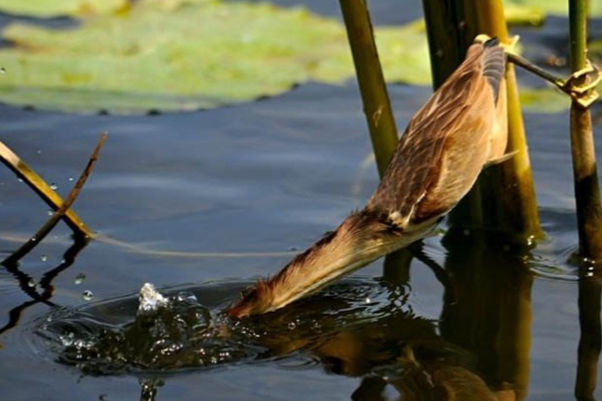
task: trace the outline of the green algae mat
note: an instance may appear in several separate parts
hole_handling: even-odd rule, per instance
[[[0,101],[18,105],[31,105],[39,108],[81,112],[109,111],[119,113],[138,113],[150,110],[176,111],[217,107],[282,93],[296,84],[311,81],[330,84],[341,84],[355,76],[344,27],[336,20],[315,15],[303,8],[283,8],[266,3],[228,3],[217,0],[139,0],[133,3],[123,0],[34,0],[23,2],[0,0],[0,10],[31,16],[75,15],[82,21],[78,27],[58,30],[22,23],[10,24],[2,33],[2,38],[15,46],[0,49],[0,63],[6,73],[0,74]],[[427,85],[430,81],[428,49],[423,24],[417,22],[402,26],[377,28],[375,34],[387,82]],[[525,91],[526,106],[555,112],[569,103],[557,100],[562,97],[551,90]],[[526,7],[523,13],[512,7],[512,18],[520,22],[526,13],[532,18],[539,15],[533,11],[532,3],[549,4],[545,2],[514,0]]]
[[[269,4],[225,3],[218,1],[177,1],[141,0],[130,8],[121,9],[119,13],[85,18],[81,26],[71,30],[55,30],[23,24],[14,24],[6,28],[2,36],[16,46],[0,50],[0,59],[7,72],[0,77],[0,96],[6,103],[31,104],[45,108],[72,110],[108,109],[123,112],[139,112],[150,108],[165,110],[188,110],[213,107],[281,93],[297,83],[313,80],[326,83],[340,83],[355,75],[344,28],[338,21],[317,16],[303,9],[284,9]],[[427,43],[419,23],[403,27],[378,29],[376,34],[388,80],[427,85],[429,79]]]

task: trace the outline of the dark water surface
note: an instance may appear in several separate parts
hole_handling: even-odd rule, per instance
[[[101,130],[111,133],[96,168],[74,207],[87,224],[114,242],[102,238],[78,250],[64,226],[59,227],[14,269],[0,271],[0,386],[5,400],[134,400],[156,394],[156,400],[445,400],[448,393],[464,400],[573,400],[580,335],[578,293],[590,307],[600,300],[599,282],[591,277],[579,282],[575,268],[565,262],[577,246],[568,133],[568,114],[525,114],[542,221],[549,238],[530,254],[510,252],[503,242],[487,248],[479,247],[479,233],[470,233],[458,244],[436,236],[425,241],[426,260],[413,259],[409,271],[400,261],[383,269],[383,260],[377,261],[345,281],[274,315],[237,324],[226,320],[218,314],[254,278],[276,272],[290,257],[285,253],[301,250],[339,223],[351,209],[361,207],[377,184],[376,169],[369,161],[370,147],[356,85],[337,87],[309,83],[278,97],[239,106],[202,112],[130,117],[62,114],[0,106],[0,138],[65,195],[80,172]],[[0,169],[0,254],[6,255],[46,220],[48,208],[6,169]],[[135,321],[137,291],[148,280],[174,296],[183,289],[198,301],[150,323]],[[390,88],[400,128],[429,95],[431,89],[397,85]],[[169,346],[153,348],[144,335],[145,326],[164,334],[159,324],[169,320],[167,331],[184,350],[177,359]],[[74,341],[103,339],[97,354],[78,354]],[[581,308],[586,323],[599,319],[599,309]],[[595,326],[582,334],[595,345]],[[602,109],[594,110],[600,132]],[[202,339],[196,333],[211,333]]]

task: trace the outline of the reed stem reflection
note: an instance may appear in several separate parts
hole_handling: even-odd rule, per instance
[[[140,381],[141,392],[140,393],[140,401],[156,401],[158,387],[161,387],[164,383],[162,379],[156,378],[141,378]]]
[[[584,272],[580,278],[579,283],[579,296],[578,300],[579,310],[579,319],[581,332],[578,349],[578,360],[575,390],[575,396],[578,401],[595,401],[594,391],[595,391],[598,374],[598,364],[601,347],[601,320],[600,315],[601,311],[602,277],[599,273],[595,275]]]
[[[531,291],[533,276],[527,264],[528,254],[510,248],[511,240],[506,246],[503,238],[486,238],[485,233],[479,232],[467,232],[468,236],[461,238],[457,235],[450,235],[444,239],[444,244],[449,252],[445,262],[445,269],[449,274],[450,284],[445,288],[444,305],[440,325],[441,335],[445,339],[475,354],[474,369],[489,385],[493,389],[500,400],[522,400],[526,398],[529,376],[529,357],[531,337]]]
[[[52,306],[57,306],[49,300],[52,298],[54,291],[53,281],[65,270],[75,262],[76,258],[88,243],[90,241],[79,236],[74,236],[74,242],[64,254],[62,262],[57,266],[45,273],[39,283],[39,288],[43,291],[39,293],[36,288],[31,286],[32,277],[20,270],[17,262],[11,263],[7,263],[3,265],[9,273],[11,273],[19,283],[20,289],[32,299],[17,306],[10,310],[8,314],[9,318],[7,324],[0,328],[0,335],[15,327],[18,323],[24,310],[36,304],[43,303]]]

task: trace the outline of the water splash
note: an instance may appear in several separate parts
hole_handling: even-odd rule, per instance
[[[208,368],[231,363],[250,363],[274,358],[280,362],[284,356],[298,361],[323,360],[332,363],[331,350],[340,348],[332,344],[340,339],[357,338],[358,344],[366,344],[366,359],[377,355],[379,364],[396,360],[399,346],[413,336],[420,341],[438,341],[432,322],[415,317],[407,300],[406,290],[402,287],[393,288],[374,280],[359,280],[355,279],[336,284],[315,295],[270,314],[239,320],[232,320],[220,312],[250,283],[232,282],[208,283],[198,287],[179,287],[161,293],[149,284],[145,284],[138,295],[94,303],[75,310],[59,310],[41,321],[36,333],[58,362],[76,367],[85,373],[96,375],[131,373],[136,374]],[[362,369],[371,368],[372,363],[361,363]],[[344,358],[342,363],[350,363]]]
[[[86,275],[82,273],[80,273],[75,277],[74,284],[79,285],[80,285],[85,281],[86,277]]]
[[[159,309],[169,307],[170,301],[155,289],[154,285],[150,283],[145,283],[142,287],[139,293],[139,300],[138,315],[146,313],[156,313]]]

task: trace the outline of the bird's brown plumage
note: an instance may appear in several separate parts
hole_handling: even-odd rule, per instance
[[[466,59],[448,79],[431,97],[412,118],[397,146],[396,152],[380,185],[367,204],[368,209],[387,211],[402,225],[420,222],[449,211],[472,186],[485,163],[503,156],[506,144],[506,112],[505,91],[500,91],[495,104],[497,88],[493,87],[484,72],[488,66],[506,62],[503,50],[500,46],[486,47],[482,44],[475,44],[469,49]],[[498,83],[505,86],[502,68],[500,76],[495,78]],[[500,128],[494,131],[496,123]]]
[[[322,287],[346,274],[388,253],[406,246],[427,235],[441,217],[452,209],[470,189],[485,165],[502,157],[505,151],[507,139],[505,83],[503,76],[505,68],[505,53],[495,40],[482,43],[475,43],[469,49],[465,60],[412,118],[398,144],[393,158],[379,186],[362,211],[352,213],[336,230],[296,257],[275,276],[267,280],[262,280],[226,312],[231,316],[240,317],[272,311]]]

